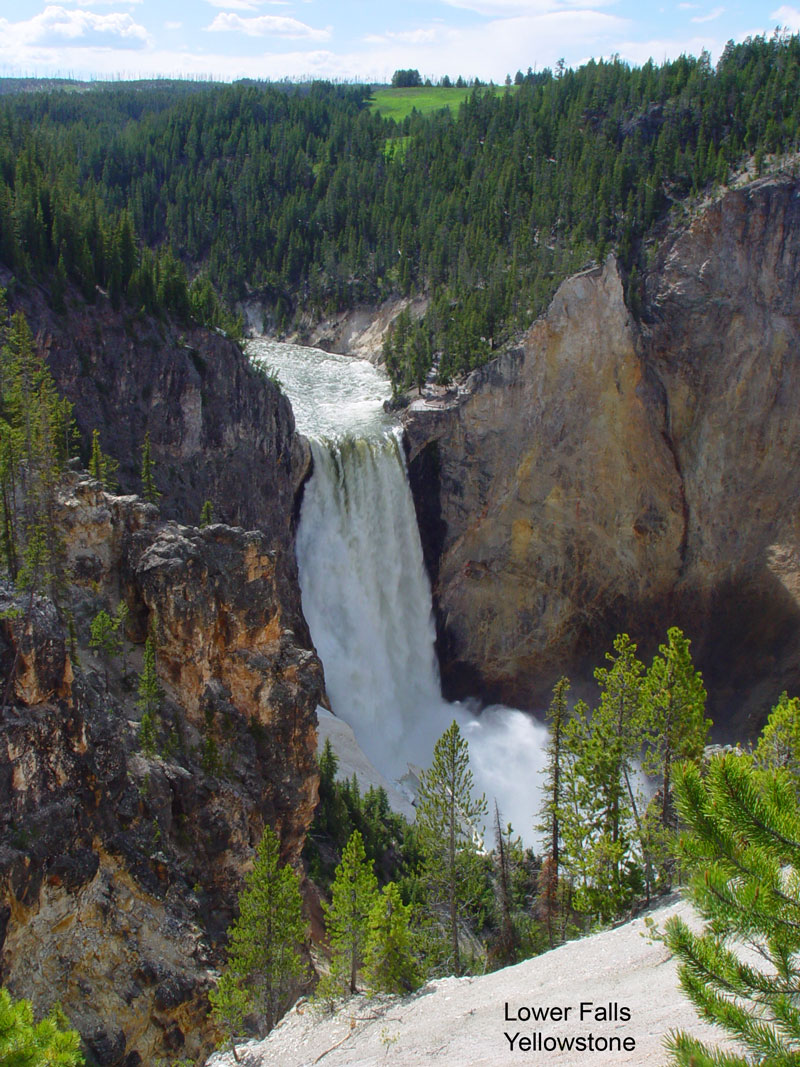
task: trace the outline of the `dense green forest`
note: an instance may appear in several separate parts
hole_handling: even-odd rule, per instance
[[[639,276],[646,266],[646,239],[671,210],[716,183],[724,183],[751,156],[759,173],[767,156],[797,150],[800,89],[800,40],[777,34],[728,45],[715,69],[706,55],[632,68],[617,60],[590,62],[577,70],[545,71],[506,89],[475,87],[457,112],[414,113],[398,123],[373,111],[366,86],[193,85],[191,92],[151,83],[76,92],[19,93],[0,97],[0,257],[20,279],[48,278],[58,307],[70,278],[90,300],[99,284],[119,300],[154,311],[165,308],[233,329],[233,318],[222,309],[256,291],[271,310],[270,328],[287,329],[303,314],[320,315],[397,295],[425,294],[430,302],[423,322],[402,321],[386,348],[387,362],[396,387],[420,383],[434,365],[442,382],[480,363],[539,315],[557,285],[569,273],[615,249],[628,275],[629,297],[636,311]]]

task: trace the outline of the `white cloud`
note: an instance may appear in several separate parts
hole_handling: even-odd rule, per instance
[[[141,4],[144,0],[62,0],[63,3],[72,4],[80,4],[81,8],[107,6],[126,7]]]
[[[149,43],[146,28],[134,22],[130,14],[118,12],[103,15],[81,9],[71,10],[53,5],[26,21],[14,22],[0,18],[0,55],[8,52],[13,57],[16,51],[21,62],[27,49],[59,48],[68,45],[86,48],[143,49]]]
[[[704,23],[712,21],[720,17],[725,11],[725,7],[717,7],[707,14],[702,16],[695,16],[690,20],[694,23]]]
[[[425,76],[460,75],[498,82],[518,69],[552,67],[561,55],[571,67],[591,58],[616,54],[637,65],[652,57],[657,62],[708,49],[714,60],[720,56],[731,31],[695,26],[684,35],[636,40],[643,31],[638,22],[599,8],[594,0],[587,0],[581,8],[566,5],[560,0],[530,0],[522,14],[473,19],[470,25],[453,26],[436,19],[386,32],[351,41],[338,52],[323,43],[332,36],[331,28],[317,29],[298,20],[273,14],[242,16],[230,10],[211,14],[217,34],[205,33],[206,50],[190,45],[188,36],[177,50],[162,42],[143,50],[146,31],[127,15],[106,13],[106,19],[128,19],[127,23],[91,23],[103,17],[97,12],[49,8],[62,13],[46,31],[57,39],[56,47],[48,43],[43,16],[16,24],[0,18],[0,72],[10,74],[28,71],[42,75],[70,73],[78,77],[200,76],[227,80],[244,77],[280,79],[310,77],[387,82],[395,69],[416,68]],[[773,14],[773,22],[800,23],[800,12],[785,5]],[[499,11],[499,0],[475,0],[480,3]],[[64,19],[77,19],[69,38]],[[502,0],[507,8],[517,0]],[[102,25],[104,33],[92,40]]]
[[[289,16],[261,16],[245,18],[233,13],[219,13],[207,29],[211,31],[240,32],[252,37],[276,36],[294,39],[306,38],[313,40],[327,40],[332,34],[331,27],[316,29]]]
[[[164,23],[165,29],[172,31],[180,30],[183,26],[183,23],[179,21],[168,21]]]
[[[507,71],[513,75],[518,68],[553,66],[562,54],[570,64],[578,62],[584,54],[605,55],[620,50],[617,42],[632,33],[632,24],[626,19],[594,10],[572,11],[490,20],[475,26],[457,28],[436,23],[428,41],[408,41],[382,36],[379,41],[362,41],[339,53],[323,48],[297,48],[281,53],[279,40],[267,41],[270,47],[257,53],[231,55],[216,49],[205,52],[162,48],[136,53],[136,69],[122,73],[114,53],[98,50],[93,54],[65,48],[47,54],[19,56],[5,50],[0,33],[0,68],[34,70],[40,74],[69,71],[80,77],[85,74],[139,77],[160,74],[166,76],[211,77],[227,80],[244,77],[280,79],[285,77],[337,78],[363,81],[388,81],[395,69],[418,68],[423,76],[438,77],[446,73],[501,82]]]
[[[641,65],[651,59],[656,63],[660,63],[677,58],[680,54],[699,56],[703,50],[710,52],[712,63],[718,59],[724,49],[727,38],[717,37],[709,37],[703,38],[694,36],[686,38],[653,38],[643,41],[623,41],[618,45],[616,50],[623,59],[635,65]]]
[[[259,6],[269,5],[272,6],[288,6],[289,0],[206,0],[211,6],[227,10],[242,11],[256,11]]]
[[[773,25],[779,25],[787,28],[793,32],[800,32],[800,11],[784,4],[770,15]]]
[[[384,44],[394,41],[410,44],[428,44],[433,43],[441,37],[441,27],[430,27],[407,31],[387,31],[381,35],[367,35],[363,39],[367,44]]]
[[[697,4],[684,2],[678,4],[678,10],[686,11],[687,10],[696,10],[698,6]]]
[[[471,26],[458,28],[441,24],[412,31],[407,35],[396,33],[364,38],[361,52],[329,57],[337,67],[324,72],[330,77],[340,77],[357,70],[364,80],[387,81],[394,70],[411,67],[419,70],[423,77],[439,77],[445,73],[501,82],[507,72],[513,74],[519,68],[553,66],[560,55],[570,63],[577,62],[585,53],[606,55],[617,50],[615,42],[631,33],[631,23],[626,19],[596,10],[561,9],[540,14],[530,14],[513,18],[497,18]]]
[[[212,6],[237,11],[253,11],[257,10],[256,4],[249,0],[207,0]]]
[[[557,14],[579,8],[583,9],[607,6],[617,0],[442,0],[450,6],[465,9],[475,13],[491,17],[506,17]]]

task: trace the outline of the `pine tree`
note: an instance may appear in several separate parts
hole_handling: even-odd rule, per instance
[[[153,503],[157,502],[161,495],[155,483],[154,468],[151,452],[150,431],[146,431],[142,447],[141,475],[142,493],[146,501]]]
[[[8,328],[0,327],[0,379],[3,425],[0,452],[1,499],[3,507],[3,540],[10,571],[14,575],[19,565],[19,557],[27,552],[30,560],[32,548],[24,545],[36,536],[37,543],[33,552],[38,562],[36,569],[27,568],[28,579],[49,587],[48,591],[58,605],[63,588],[65,571],[64,547],[53,519],[56,489],[63,473],[72,422],[71,405],[58,397],[55,384],[23,314],[16,312]],[[0,299],[0,321],[4,303]]]
[[[560,866],[567,876],[570,894],[569,906],[586,915],[587,929],[594,920],[609,921],[621,913],[629,903],[637,888],[639,867],[634,853],[630,823],[630,812],[623,802],[615,813],[612,801],[625,801],[624,787],[620,781],[618,761],[606,733],[607,724],[582,701],[578,701],[564,726],[560,781],[561,801],[559,811],[560,849]]]
[[[542,820],[536,828],[546,835],[547,861],[542,870],[542,883],[539,901],[547,927],[550,947],[554,947],[557,939],[558,920],[560,911],[559,889],[562,799],[564,764],[564,731],[569,714],[567,699],[569,680],[562,676],[553,688],[553,697],[547,713],[547,722],[549,729],[543,798]]]
[[[267,825],[256,850],[255,861],[239,900],[239,915],[230,928],[226,974],[231,974],[237,988],[244,991],[248,1009],[261,1015],[266,1032],[270,1031],[290,1004],[290,998],[306,972],[301,950],[306,938],[307,925],[302,915],[302,900],[298,878],[290,866],[280,864],[280,846],[276,833]]]
[[[90,623],[90,634],[89,647],[103,655],[107,659],[111,658],[121,652],[122,642],[118,632],[119,628],[119,620],[111,617],[105,610],[100,610]],[[109,686],[108,671],[106,666],[105,674],[106,688]]]
[[[99,430],[95,428],[92,434],[92,443],[89,470],[90,475],[102,484],[105,489],[115,489],[117,484],[114,475],[118,468],[118,462],[101,450]]]
[[[157,673],[155,643],[152,636],[148,636],[145,645],[142,671],[139,678],[137,703],[142,713],[139,730],[139,740],[145,753],[149,755],[154,754],[156,746],[156,737],[162,693]]]
[[[701,933],[694,933],[678,916],[670,919],[665,928],[665,942],[679,960],[680,985],[704,1019],[716,1023],[745,1047],[747,1055],[718,1052],[682,1031],[667,1041],[677,1067],[747,1067],[755,1063],[770,1067],[786,1067],[800,1063],[800,1015],[796,1003],[800,964],[800,817],[794,786],[786,771],[761,775],[747,756],[731,754],[713,759],[704,778],[695,764],[682,764],[675,776],[676,805],[687,829],[681,841],[681,858],[692,874],[688,895],[707,924]],[[737,948],[755,946],[763,964],[741,959]]]
[[[515,958],[519,943],[519,939],[513,918],[513,906],[512,871],[513,858],[517,841],[512,838],[513,830],[509,822],[503,830],[499,806],[495,799],[494,825],[495,847],[493,855],[495,863],[495,895],[500,920],[499,959],[511,963]]]
[[[55,1010],[39,1023],[35,1023],[31,1003],[25,1000],[14,1001],[6,989],[0,987],[0,1063],[5,1067],[41,1067],[46,1064],[55,1067],[80,1067],[84,1062],[80,1049],[80,1037],[76,1031],[68,1029],[68,1024],[62,1013]]]
[[[789,698],[787,693],[783,692],[771,712],[757,744],[754,754],[755,762],[761,767],[775,770],[783,769],[790,772],[800,799],[800,701],[797,697]]]
[[[315,820],[315,828],[338,842],[346,841],[350,825],[342,791],[336,779],[339,761],[334,751],[329,738],[326,738],[322,751],[318,759],[319,773],[319,800]]]
[[[229,970],[221,975],[216,987],[209,992],[209,999],[215,1021],[228,1037],[235,1062],[240,1062],[236,1044],[237,1037],[243,1033],[245,1019],[249,1009],[249,999],[237,976]]]
[[[66,310],[65,296],[67,284],[67,274],[63,254],[60,255],[54,272],[52,277],[51,290],[52,305],[55,311],[63,314]]]
[[[91,476],[102,483],[102,462],[99,435],[99,431],[96,427],[92,433],[92,441],[91,454],[88,469]]]
[[[369,915],[378,893],[378,884],[370,862],[366,858],[361,834],[356,830],[352,834],[345,848],[333,882],[331,903],[323,906],[326,918],[326,927],[332,950],[331,971],[334,982],[349,989],[350,993],[356,993],[358,972],[363,964]]]
[[[694,667],[689,650],[690,642],[678,627],[668,629],[666,644],[662,644],[643,680],[642,691],[644,754],[642,766],[645,773],[660,780],[660,793],[657,820],[651,820],[648,829],[650,858],[657,867],[663,888],[668,888],[671,880],[670,841],[675,824],[671,786],[672,768],[677,761],[700,758],[711,722],[705,718],[706,693],[701,676]]]
[[[646,853],[647,844],[641,800],[634,787],[634,762],[640,754],[642,743],[642,716],[641,681],[645,666],[635,657],[636,646],[625,633],[615,639],[612,652],[606,654],[610,667],[597,668],[594,674],[600,688],[600,703],[591,716],[590,739],[584,769],[589,775],[589,788],[596,790],[596,809],[599,835],[592,847],[596,853],[599,888],[605,882],[610,898],[621,909],[632,897],[637,860],[633,852],[633,842],[637,837],[642,853]],[[648,857],[644,855],[644,867],[649,868]]]
[[[434,747],[432,767],[421,775],[417,801],[417,823],[420,841],[426,857],[425,874],[432,896],[445,904],[447,911],[446,923],[450,940],[453,968],[456,975],[462,974],[458,926],[459,912],[472,895],[475,855],[483,833],[482,819],[487,811],[485,797],[473,798],[473,777],[469,767],[468,743],[462,737],[457,723],[453,721]]]
[[[420,985],[419,968],[414,954],[411,927],[412,906],[403,904],[398,886],[389,882],[375,899],[369,914],[365,976],[373,991],[401,994],[411,992]]]

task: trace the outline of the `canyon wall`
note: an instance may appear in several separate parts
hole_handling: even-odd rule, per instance
[[[50,599],[0,591],[0,659],[5,680],[16,662],[13,686],[5,689],[0,727],[0,981],[44,1011],[59,1001],[96,1064],[133,1067],[206,1054],[217,1038],[209,1017],[207,995],[240,890],[265,822],[277,828],[285,860],[297,863],[316,800],[316,707],[322,692],[322,664],[298,635],[300,622],[276,565],[276,551],[264,533],[217,525],[199,529],[161,521],[156,508],[133,497],[109,496],[91,479],[74,475],[59,497],[55,521],[64,538],[73,582],[67,595],[75,626],[71,640]],[[161,689],[152,745],[143,739],[137,685],[142,666],[141,641],[153,634]],[[102,606],[111,611],[121,598],[130,608],[122,655],[100,656],[88,647],[89,622]]]
[[[52,312],[42,289],[13,287],[10,276],[0,268],[0,285],[10,286],[9,307],[25,314],[60,391],[73,403],[84,462],[88,463],[93,429],[99,429],[101,448],[119,461],[118,480],[123,492],[140,492],[141,450],[145,432],[149,432],[163,516],[197,523],[205,500],[211,500],[216,520],[232,525],[265,529],[293,556],[292,528],[296,491],[310,464],[307,444],[295,434],[292,408],[275,383],[252,366],[236,344],[217,331],[136,313],[130,308],[115,309],[100,291],[94,304],[86,304],[73,289],[69,291],[66,314]]]
[[[794,460],[800,440],[800,366],[795,358],[800,340],[800,186],[787,175],[733,190],[697,209],[684,226],[668,232],[645,279],[641,314],[635,319],[626,306],[622,276],[614,260],[564,281],[547,312],[528,332],[519,348],[472,373],[465,386],[439,399],[413,401],[405,417],[411,477],[432,580],[444,684],[450,697],[475,693],[523,707],[541,708],[553,679],[563,671],[587,679],[617,631],[628,631],[649,655],[673,623],[686,629],[710,691],[712,717],[728,732],[752,732],[783,687],[800,687],[800,521],[797,510],[800,470]]]

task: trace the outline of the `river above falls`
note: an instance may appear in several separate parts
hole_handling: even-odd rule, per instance
[[[397,424],[396,418],[383,410],[383,403],[391,397],[390,383],[382,371],[366,360],[326,352],[319,349],[280,342],[265,338],[258,338],[248,342],[248,352],[268,373],[277,378],[291,402],[298,431],[311,439],[339,440],[346,436],[372,439],[389,433]]]

